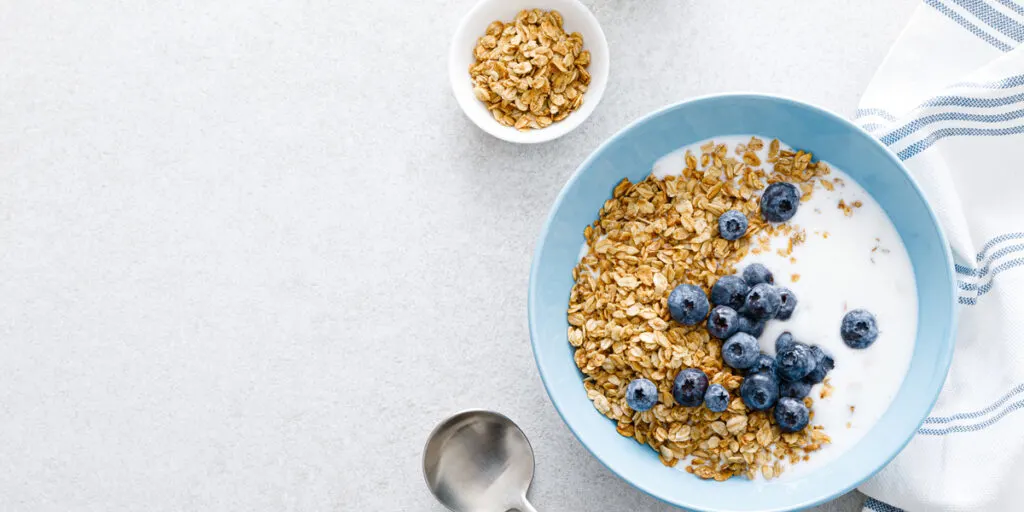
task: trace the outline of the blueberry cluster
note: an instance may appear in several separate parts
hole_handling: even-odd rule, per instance
[[[787,432],[795,432],[807,427],[810,413],[802,399],[808,394],[815,381],[812,373],[820,370],[822,377],[835,366],[832,359],[818,349],[821,359],[814,359],[815,348],[793,341],[788,332],[779,337],[789,338],[788,349],[797,351],[797,356],[787,357],[784,361],[762,354],[755,357],[740,388],[741,399],[748,408],[758,411],[773,409],[772,413],[781,430]],[[678,373],[671,387],[671,393],[676,403],[685,407],[698,407],[702,404],[714,412],[725,412],[730,401],[730,394],[722,384],[710,384],[707,376],[700,368],[687,368]],[[641,378],[632,381],[627,388],[627,404],[636,411],[646,411],[653,407],[658,398],[657,389],[651,381]],[[793,381],[783,376],[803,375]],[[795,362],[800,355],[808,359],[801,362]]]
[[[785,287],[775,286],[773,274],[763,265],[755,263],[745,268],[741,275],[724,276],[718,279],[711,290],[711,303],[715,305],[710,313],[707,325],[709,333],[714,337],[725,340],[731,339],[736,333],[744,333],[753,338],[759,337],[763,332],[767,321],[771,319],[788,320],[792,315],[798,302],[792,291]]]
[[[668,307],[672,320],[685,325],[695,325],[707,318],[707,329],[713,337],[724,340],[721,351],[723,362],[746,375],[738,393],[744,404],[753,411],[765,411],[770,409],[780,429],[786,432],[795,432],[807,427],[810,413],[803,401],[815,384],[822,382],[835,365],[833,358],[817,345],[808,345],[795,340],[790,332],[783,332],[775,341],[775,358],[761,352],[758,340],[769,320],[789,320],[798,304],[795,294],[787,288],[775,285],[773,273],[763,265],[754,263],[746,267],[740,275],[723,276],[711,287],[710,299],[699,286],[688,284],[679,285],[669,294]],[[685,407],[698,407],[703,404],[713,412],[724,412],[730,401],[729,391],[720,384],[710,384],[707,376],[700,368],[685,368],[677,374],[671,387],[671,393],[676,403]],[[840,332],[844,340],[852,348],[865,348],[875,341],[879,333],[873,315],[864,310],[852,310],[844,317]],[[649,411],[658,401],[658,390],[654,382],[639,377],[628,384],[626,393],[627,405],[637,411]]]
[[[758,340],[769,320],[789,320],[798,304],[795,294],[787,288],[775,285],[773,273],[763,265],[755,263],[746,267],[740,275],[722,276],[712,286],[709,297],[700,286],[682,284],[673,289],[667,300],[670,317],[682,325],[696,325],[707,319],[707,329],[711,336],[723,340],[721,351],[723,362],[745,376],[738,392],[741,399],[750,410],[765,411],[770,409],[780,429],[785,432],[796,432],[808,426],[810,412],[804,402],[814,385],[822,382],[835,365],[833,358],[817,345],[809,345],[795,340],[791,333],[783,332],[775,341],[775,358],[761,352]],[[710,383],[707,375],[700,368],[685,368],[676,375],[670,389],[674,402],[684,407],[706,406],[712,412],[725,412],[730,402],[730,393],[723,385]],[[761,215],[769,222],[785,222],[795,215],[800,199],[799,190],[793,184],[781,182],[769,185],[760,198]],[[864,309],[849,311],[843,318],[839,334],[850,348],[863,349],[871,345],[879,336],[875,317]],[[631,409],[642,412],[652,409],[659,402],[659,390],[652,380],[637,377],[626,386],[626,402]],[[718,218],[719,235],[726,240],[737,240],[746,234],[749,224],[745,215],[737,210],[728,210]]]
[[[715,304],[708,317],[708,331],[714,337],[725,340],[722,346],[722,358],[727,365],[746,374],[740,389],[740,397],[748,408],[758,411],[772,409],[777,422],[783,431],[791,432],[801,430],[808,424],[809,412],[802,399],[808,395],[812,386],[822,381],[828,372],[834,368],[834,361],[819,346],[809,346],[794,340],[790,332],[783,333],[776,341],[776,357],[772,357],[760,351],[758,340],[768,320],[788,320],[796,309],[797,299],[791,290],[774,285],[774,277],[770,270],[759,264],[752,264],[744,269],[740,276],[723,276],[712,286],[710,302]]]
[[[808,395],[813,385],[822,382],[826,376],[835,366],[834,360],[817,345],[808,345],[795,340],[789,332],[784,332],[775,341],[776,356],[771,370],[763,373],[766,378],[751,381],[749,374],[741,387],[741,396],[748,407],[760,410],[764,410],[774,405],[774,416],[782,431],[796,431],[806,427],[810,412],[801,400]],[[769,396],[767,401],[761,397]]]
[[[723,412],[727,408],[730,397],[728,391],[720,384],[709,385],[709,381],[705,373],[697,368],[688,368],[679,372],[673,382],[671,392],[675,402],[684,407],[698,407],[703,403],[711,410],[715,412]],[[635,411],[648,411],[658,402],[658,391],[656,385],[651,381],[645,378],[638,378],[631,381],[627,386],[626,395],[627,405]]]
[[[806,427],[809,419],[809,411],[801,399],[808,395],[812,386],[823,381],[828,372],[835,368],[834,360],[818,346],[809,346],[795,340],[789,332],[782,333],[775,342],[776,358],[760,352],[757,340],[748,334],[740,332],[730,337],[723,345],[722,351],[723,359],[729,366],[747,373],[740,388],[740,396],[746,406],[754,411],[762,411],[774,408],[773,414],[780,429],[786,432],[796,432]]]

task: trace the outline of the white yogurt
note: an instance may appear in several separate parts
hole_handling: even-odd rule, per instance
[[[856,181],[829,163],[832,172],[827,179],[840,178],[844,184],[830,191],[817,184],[809,201],[801,202],[797,214],[788,222],[806,231],[806,242],[794,247],[791,256],[780,256],[775,250],[788,246],[788,234],[772,239],[772,250],[749,255],[739,264],[738,270],[753,262],[762,263],[774,273],[776,284],[790,288],[798,299],[798,306],[789,321],[769,321],[760,341],[763,352],[774,355],[774,341],[781,332],[790,331],[798,341],[820,346],[835,359],[836,367],[827,377],[833,389],[830,397],[819,398],[823,385],[816,385],[810,394],[814,399],[812,424],[823,426],[833,443],[812,454],[808,460],[788,467],[781,477],[796,475],[826,464],[854,446],[885,412],[898,391],[910,362],[916,337],[918,309],[914,274],[908,254],[894,226],[878,203]],[[867,349],[857,350],[846,347],[839,334],[841,319],[849,309],[863,308],[875,314],[880,332],[877,341]],[[687,148],[699,156],[702,142],[674,152],[658,160],[651,173],[658,177],[678,175],[685,166],[684,155]],[[715,137],[715,143],[725,143],[731,149],[750,140],[748,136]],[[837,205],[841,199],[848,205],[860,201],[861,205],[848,217]],[[758,153],[763,162],[767,160],[767,148]]]

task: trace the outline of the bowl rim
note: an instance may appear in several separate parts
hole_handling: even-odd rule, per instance
[[[587,120],[598,107],[607,87],[610,73],[610,52],[605,34],[599,20],[589,8],[579,0],[559,0],[573,5],[594,28],[599,36],[599,41],[595,44],[604,50],[600,53],[595,53],[592,46],[584,49],[591,50],[592,64],[599,59],[603,65],[603,72],[591,75],[591,84],[599,84],[601,87],[592,87],[584,94],[585,100],[584,105],[591,104],[588,110],[580,109],[572,113],[564,120],[545,128],[523,132],[500,124],[492,118],[488,118],[486,123],[479,122],[468,111],[472,103],[480,101],[471,95],[468,98],[458,93],[457,75],[456,70],[460,52],[457,48],[459,40],[468,29],[471,20],[489,5],[502,3],[506,0],[478,0],[462,17],[459,21],[449,43],[448,64],[449,85],[453,96],[465,116],[476,126],[490,135],[504,141],[517,144],[535,144],[547,142],[557,139],[575,130]],[[559,11],[565,18],[564,9]],[[543,10],[545,6],[536,6]],[[549,10],[554,7],[548,6]]]
[[[874,145],[884,150],[885,155],[903,174],[924,204],[930,220],[935,227],[944,250],[942,254],[951,286],[948,297],[952,311],[956,311],[957,298],[952,252],[945,232],[934,210],[924,194],[917,180],[891,151],[876,138],[856,124],[831,110],[781,95],[751,92],[731,92],[702,95],[666,105],[635,119],[602,142],[575,170],[563,186],[552,204],[536,242],[531,263],[527,296],[527,313],[531,347],[534,357],[534,361],[548,397],[562,421],[581,445],[610,472],[642,492],[662,502],[689,510],[712,512],[727,512],[729,508],[704,509],[689,503],[671,500],[656,494],[641,483],[633,480],[612,467],[583,441],[580,434],[567,417],[551,389],[551,384],[544,372],[540,355],[535,315],[539,257],[554,220],[555,213],[561,205],[572,185],[581,178],[583,169],[589,167],[604,150],[629,131],[653,118],[669,111],[700,102],[736,98],[774,101],[793,106],[812,110],[839,123],[870,140]],[[895,450],[885,456],[882,464],[834,494],[791,504],[785,508],[763,509],[763,512],[772,512],[807,508],[833,500],[859,486],[889,464],[908,444],[927,417],[927,413],[918,420],[914,431],[901,442]],[[944,370],[943,385],[948,374],[956,344],[958,315],[954,314],[950,321],[950,342],[946,351],[941,355],[941,364]],[[944,386],[939,384],[929,398],[928,411],[932,410]]]

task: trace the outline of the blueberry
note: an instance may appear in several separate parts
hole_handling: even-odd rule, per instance
[[[783,222],[792,218],[796,213],[800,200],[800,193],[794,184],[782,182],[770,184],[762,195],[760,201],[760,207],[762,215],[766,220],[773,222]]]
[[[633,380],[628,384],[626,392],[626,398],[628,406],[635,411],[646,411],[652,408],[658,402],[658,390],[655,384],[651,381],[645,378],[638,378]]]
[[[727,339],[736,332],[739,326],[739,314],[733,309],[727,306],[715,306],[709,315],[707,325],[708,332],[714,337],[720,339]]]
[[[741,311],[756,319],[766,319],[773,318],[779,310],[781,305],[781,299],[777,288],[767,283],[761,283],[753,286],[747,296],[744,307]]]
[[[779,385],[776,379],[765,373],[757,373],[745,377],[740,388],[740,395],[745,405],[749,408],[755,411],[765,410],[773,406],[778,399],[779,395]]]
[[[775,377],[775,359],[768,355],[763,353],[761,353],[756,360],[753,366],[748,370],[748,374],[759,373],[765,372]]]
[[[794,342],[793,344],[785,348],[777,354],[776,359],[777,373],[779,377],[785,380],[793,381],[800,380],[810,373],[814,366],[814,361],[808,346],[802,343]]]
[[[689,284],[681,284],[674,289],[670,294],[668,298],[668,305],[671,317],[677,322],[686,325],[694,325],[703,320],[708,313],[710,306],[706,295],[702,289],[696,286]]]
[[[855,349],[861,349],[869,347],[878,337],[878,329],[874,315],[867,311],[862,309],[855,309],[847,313],[843,318],[841,325],[841,336],[846,345]]]
[[[729,306],[735,310],[739,310],[743,306],[750,287],[744,279],[738,276],[732,275],[720,277],[711,288],[711,302],[717,305]]]
[[[763,265],[759,263],[753,263],[745,268],[742,274],[744,279],[749,286],[753,286],[762,283],[774,284],[774,278],[772,272]]]
[[[774,410],[774,417],[780,429],[785,432],[796,432],[801,430],[807,426],[809,419],[809,411],[801,399],[785,397],[778,400]]]
[[[780,299],[780,306],[775,316],[776,319],[782,320],[786,320],[790,319],[798,303],[796,296],[790,289],[783,287],[777,287]]]
[[[805,397],[809,394],[813,384],[805,378],[797,381],[780,381],[780,395],[783,397],[787,397],[801,399]]]
[[[817,345],[810,346],[810,351],[814,364],[814,368],[804,379],[814,384],[822,382],[826,376],[828,372],[835,368],[835,364],[833,358],[828,355]]]
[[[748,221],[745,215],[741,212],[737,210],[730,210],[725,212],[720,216],[718,221],[720,236],[726,240],[736,240],[743,236],[746,232],[748,227]]]
[[[754,365],[759,355],[759,345],[757,339],[746,333],[736,333],[725,342],[722,347],[722,357],[725,363],[730,366],[737,369],[747,369]]]
[[[704,402],[706,407],[713,412],[724,412],[728,406],[730,397],[728,391],[720,384],[713,384],[708,387],[704,397]]]
[[[779,335],[775,342],[775,347],[776,355],[783,351],[782,350],[791,345],[795,342],[794,338],[790,332],[786,331]]]
[[[696,368],[689,368],[681,371],[676,377],[673,383],[671,390],[674,399],[679,405],[689,407],[696,407],[700,405],[708,388],[708,379],[704,372]]]
[[[755,319],[745,314],[740,314],[738,322],[738,331],[747,333],[756,338],[759,338],[764,331],[766,324],[766,320],[762,319]]]

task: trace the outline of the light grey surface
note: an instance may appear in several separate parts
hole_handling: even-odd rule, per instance
[[[627,122],[666,103],[718,91],[751,90],[781,93],[848,113],[910,14],[915,0],[684,2],[676,0],[588,0],[606,32],[613,56],[609,88],[601,106],[577,132],[539,147],[512,146],[485,135],[464,119],[449,92],[444,64],[451,32],[472,1],[265,1],[90,2],[13,0],[0,3],[0,454],[0,510],[96,510],[440,510],[422,481],[419,453],[428,432],[441,418],[463,408],[493,408],[518,421],[535,446],[537,467],[531,498],[540,510],[668,510],[605,471],[568,432],[548,402],[533,365],[525,317],[527,277],[535,237],[560,186],[589,152]],[[853,495],[826,509],[854,510],[861,499]]]

